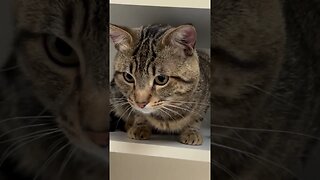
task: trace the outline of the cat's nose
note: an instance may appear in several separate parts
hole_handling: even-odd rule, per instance
[[[145,102],[140,102],[142,103],[138,102],[137,103],[138,107],[142,108],[142,109],[149,103]]]

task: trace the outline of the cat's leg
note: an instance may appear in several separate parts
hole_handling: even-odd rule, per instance
[[[127,132],[129,138],[134,139],[142,140],[149,139],[152,133],[152,128],[148,121],[143,117],[139,115],[135,115],[133,121],[129,121],[126,123],[132,123],[126,127],[130,127]]]
[[[201,145],[203,142],[203,138],[200,131],[201,121],[202,123],[202,118],[198,118],[192,122],[183,129],[180,134],[179,141],[184,144],[193,145]]]

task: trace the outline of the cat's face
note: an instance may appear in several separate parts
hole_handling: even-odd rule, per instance
[[[70,140],[73,143],[89,151],[98,151],[106,157],[106,153],[99,146],[107,146],[108,140],[107,134],[108,128],[107,114],[108,90],[107,86],[108,80],[107,41],[107,5],[104,1],[94,0],[90,1],[60,0],[16,0],[15,8],[18,43],[18,62],[27,78],[31,83],[32,88],[35,94],[47,109],[53,113],[59,126]]]
[[[227,124],[235,126],[248,123],[248,113],[252,113],[253,109],[257,107],[257,103],[261,103],[261,95],[266,95],[258,89],[267,91],[280,69],[283,57],[285,43],[283,21],[280,4],[277,0],[269,0],[257,1],[249,0],[231,1],[215,0],[212,12],[212,25],[213,29],[211,34],[213,65],[214,70],[212,78],[212,101],[214,108],[214,123],[219,124]],[[246,120],[241,118],[247,117]],[[252,123],[260,123],[258,122],[249,122]]]
[[[131,106],[138,111],[147,114],[153,114],[162,113],[161,108],[170,103],[185,100],[187,95],[192,93],[199,80],[199,70],[197,54],[194,49],[196,38],[196,32],[194,27],[190,25],[184,25],[177,27],[162,26],[156,25],[132,29],[111,25],[110,28],[110,36],[114,43],[118,51],[116,56],[114,69],[115,71],[114,80],[122,94],[126,97]]]
[[[266,103],[266,97],[271,97],[270,92],[274,81],[277,77],[284,58],[285,39],[284,22],[281,12],[281,8],[278,0],[233,0],[229,1],[221,0],[214,0],[213,5],[211,22],[213,28],[211,32],[211,39],[212,65],[213,69],[211,79],[211,100],[213,121],[211,121],[212,131],[211,141],[215,154],[213,157],[215,171],[213,177],[219,179],[227,179],[231,178],[229,174],[218,168],[220,163],[229,170],[236,174],[238,179],[253,179],[249,171],[259,166],[256,160],[251,163],[252,158],[246,154],[248,152],[254,154],[259,153],[255,148],[260,148],[264,150],[273,152],[270,147],[257,132],[241,131],[236,130],[235,128],[257,128],[268,127],[269,124],[275,125],[267,117],[270,116],[269,109],[264,107]],[[238,153],[239,150],[245,153]],[[260,175],[259,177],[254,179],[261,179]]]

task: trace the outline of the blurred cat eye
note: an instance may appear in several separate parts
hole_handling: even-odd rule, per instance
[[[124,72],[123,75],[124,79],[129,83],[134,83],[134,78],[132,77],[133,76],[128,73]]]
[[[71,67],[78,66],[79,64],[78,56],[77,55],[71,46],[66,42],[60,38],[57,37],[53,35],[47,35],[45,39],[45,48],[49,57],[57,64],[61,66],[67,67]]]
[[[169,80],[169,77],[165,75],[160,75],[154,78],[156,79],[154,81],[156,85],[161,85],[162,86],[166,84]]]

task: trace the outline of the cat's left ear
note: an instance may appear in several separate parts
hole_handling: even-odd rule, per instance
[[[181,25],[181,26],[174,28],[171,29],[167,31],[162,40],[162,44],[166,46],[173,46],[179,48],[184,51],[185,55],[188,56],[192,56],[193,54],[196,42],[197,35],[195,27],[192,25]]]
[[[128,28],[118,26],[111,24],[110,23],[109,30],[109,35],[114,44],[116,49],[119,51],[123,52],[129,50],[132,45],[133,41],[133,38]]]

